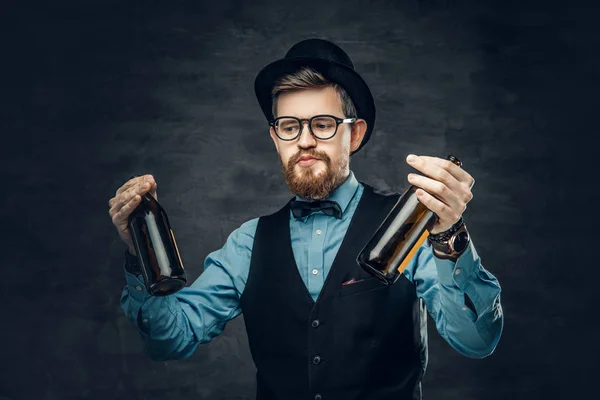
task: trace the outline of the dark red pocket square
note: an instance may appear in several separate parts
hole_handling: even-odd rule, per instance
[[[361,281],[364,279],[356,280],[353,278],[351,278],[351,279],[347,281],[342,283],[342,286],[344,286],[356,283]]]

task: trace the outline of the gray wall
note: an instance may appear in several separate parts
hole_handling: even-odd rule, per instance
[[[107,202],[131,174],[153,173],[158,182],[158,198],[168,213],[191,281],[201,274],[205,255],[221,246],[229,233],[246,220],[277,210],[290,196],[280,173],[275,151],[253,92],[253,79],[262,66],[282,56],[295,41],[315,36],[335,41],[348,52],[374,93],[378,112],[374,138],[350,163],[359,180],[397,192],[407,188],[405,156],[409,153],[442,157],[455,153],[476,181],[465,218],[484,266],[498,277],[502,286],[506,330],[493,356],[473,361],[456,353],[439,337],[430,319],[430,364],[424,383],[425,399],[525,399],[574,398],[587,391],[597,345],[592,310],[597,264],[593,258],[598,164],[593,156],[597,109],[599,35],[593,8],[581,4],[534,1],[289,1],[249,2],[223,0],[218,3],[183,1],[134,5],[121,1],[56,2],[36,7],[21,5],[7,8],[2,99],[2,182],[1,321],[0,394],[13,399],[254,399],[254,373],[242,316],[230,322],[222,335],[184,361],[153,362],[144,355],[138,335],[120,310],[119,297],[125,281],[121,266],[124,247],[110,221]]]

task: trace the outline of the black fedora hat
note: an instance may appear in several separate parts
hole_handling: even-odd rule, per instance
[[[348,55],[338,45],[323,39],[313,38],[298,42],[289,49],[284,58],[270,63],[260,71],[256,77],[254,85],[255,93],[263,113],[269,122],[274,119],[272,112],[272,89],[276,81],[283,76],[295,72],[302,67],[307,66],[319,72],[327,79],[338,84],[345,89],[355,106],[358,118],[364,119],[367,123],[367,129],[360,145],[352,154],[358,152],[369,140],[373,131],[376,114],[374,100],[367,83],[354,69],[354,65]]]

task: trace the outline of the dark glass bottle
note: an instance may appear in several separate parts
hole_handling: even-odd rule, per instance
[[[393,284],[399,277],[419,248],[427,238],[437,219],[437,215],[431,211],[419,201],[416,195],[417,186],[411,185],[402,195],[363,249],[357,257],[358,264],[364,269],[387,284]],[[462,163],[455,157],[450,155],[446,158],[460,167]]]
[[[152,195],[146,193],[142,198],[140,203],[129,217],[128,224],[138,258],[144,281],[148,293],[154,296],[165,296],[177,292],[186,285],[187,280],[183,265],[166,212]]]

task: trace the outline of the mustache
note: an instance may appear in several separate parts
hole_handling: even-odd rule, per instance
[[[293,165],[297,163],[300,158],[304,156],[309,156],[314,158],[317,159],[325,161],[327,164],[330,160],[329,157],[326,153],[322,152],[319,152],[315,150],[313,150],[309,151],[299,152],[293,156],[289,159],[289,164]]]

